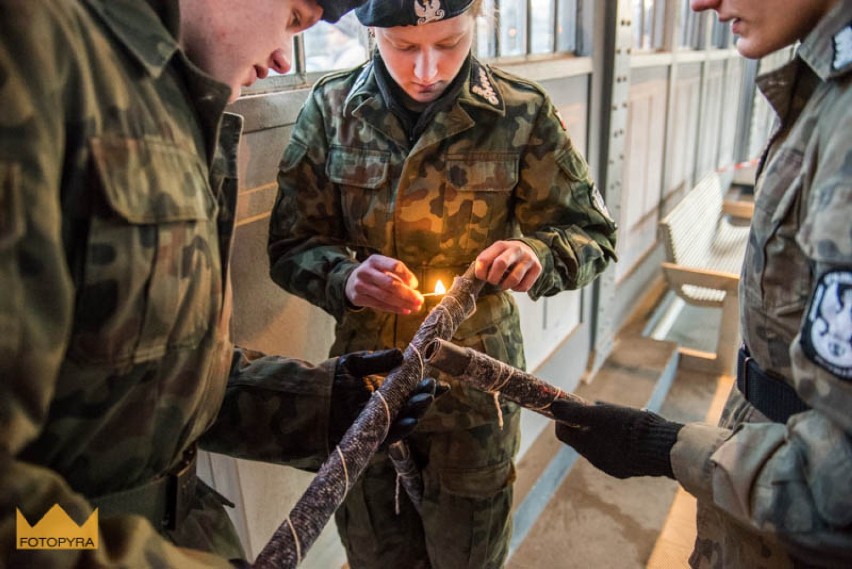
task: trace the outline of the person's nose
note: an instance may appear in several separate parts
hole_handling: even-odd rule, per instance
[[[718,9],[719,5],[721,4],[721,0],[690,0],[690,6],[693,11],[698,12],[704,11],[710,9]]]
[[[419,51],[415,61],[414,74],[417,80],[423,83],[428,83],[436,77],[437,73],[437,67],[438,59],[436,53],[431,49],[427,48]]]
[[[286,74],[291,69],[292,51],[291,45],[285,48],[277,48],[270,56],[270,68],[274,69],[277,73]]]

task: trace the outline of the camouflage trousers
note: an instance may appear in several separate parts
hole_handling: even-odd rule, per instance
[[[515,476],[513,459],[519,444],[519,411],[513,407],[505,416],[502,431],[495,421],[469,428],[434,432],[416,432],[406,440],[415,459],[421,467],[424,483],[424,498],[420,517],[402,490],[399,495],[399,515],[395,512],[396,474],[385,453],[381,452],[375,456],[336,514],[337,526],[352,569],[419,568],[450,569],[502,567],[506,559],[511,533],[512,486]]]

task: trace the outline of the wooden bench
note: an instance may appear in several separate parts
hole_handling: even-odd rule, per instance
[[[718,307],[723,309],[715,353],[684,347],[680,348],[681,366],[688,369],[731,374],[739,341],[739,319],[737,289],[749,231],[747,223],[731,224],[730,213],[742,214],[743,207],[727,208],[723,198],[723,187],[718,174],[712,173],[704,177],[658,225],[658,234],[665,247],[666,259],[661,265],[668,286],[687,303],[698,306]]]

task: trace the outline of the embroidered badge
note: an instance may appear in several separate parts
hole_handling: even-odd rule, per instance
[[[479,72],[477,80],[471,87],[471,92],[475,93],[490,103],[495,106],[499,106],[499,100],[484,68],[479,68]]]
[[[833,70],[840,70],[852,62],[852,23],[834,36],[834,52]]]
[[[600,192],[596,186],[593,186],[591,195],[593,203],[595,207],[600,213],[604,214],[606,218],[611,220],[612,217],[608,209]]]
[[[847,380],[852,380],[852,270],[835,270],[822,275],[817,284],[801,333],[801,344],[806,355],[816,364],[833,374]]]
[[[414,9],[418,19],[417,24],[422,25],[433,21],[437,21],[443,19],[445,15],[445,10],[441,9],[441,0],[414,0]]]

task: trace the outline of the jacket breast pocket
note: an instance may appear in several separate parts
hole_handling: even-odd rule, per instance
[[[510,220],[513,203],[514,189],[518,182],[518,156],[513,153],[470,153],[462,155],[448,155],[446,162],[446,181],[443,194],[443,248],[475,255],[493,242],[511,236]]]
[[[332,146],[329,151],[326,167],[326,173],[330,181],[338,186],[344,223],[352,245],[366,245],[378,248],[382,248],[386,228],[390,215],[389,211],[390,189],[387,183],[390,152],[350,147]]]
[[[216,207],[208,183],[207,171],[199,157],[166,142],[146,139],[102,139],[91,140],[92,168],[91,184],[95,203],[77,281],[77,303],[70,355],[77,360],[129,365],[160,357],[171,349],[195,347],[216,323],[221,293],[221,275],[216,226]]]
[[[762,256],[761,286],[766,309],[778,317],[794,316],[791,325],[796,326],[810,293],[811,283],[809,260],[802,252],[797,240],[804,213],[803,208],[807,198],[806,189],[806,173],[802,171],[803,155],[796,149],[784,148],[765,166],[755,205],[755,212],[752,224],[752,239],[756,239]]]

